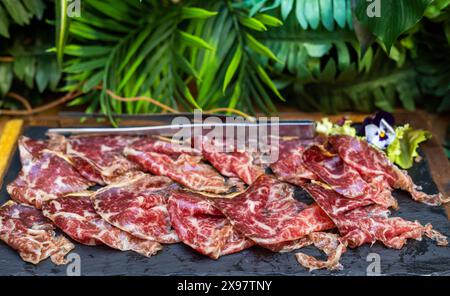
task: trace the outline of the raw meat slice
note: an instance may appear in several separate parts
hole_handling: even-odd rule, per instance
[[[84,135],[82,136],[73,136],[67,139],[67,154],[80,174],[89,180],[101,185],[110,184],[121,178],[127,173],[137,171],[139,166],[128,160],[122,153],[124,148],[139,140],[140,136],[110,135]]]
[[[303,155],[303,161],[306,166],[334,190],[345,197],[362,200],[370,200],[377,204],[387,207],[392,207],[397,208],[397,200],[392,196],[391,191],[387,186],[377,186],[366,182],[355,169],[343,162],[339,155],[330,152],[321,146],[314,145],[306,149]]]
[[[258,244],[271,250],[278,251],[284,247],[280,244],[296,240],[312,232],[334,228],[334,224],[320,208],[315,204],[308,206],[294,199],[293,196],[294,192],[293,187],[285,183],[280,182],[273,177],[267,175],[263,175],[256,180],[245,192],[231,199],[221,198],[216,198],[212,199],[215,205],[231,222],[238,231]]]
[[[233,192],[240,189],[241,185],[227,180],[222,176],[213,168],[209,165],[203,162],[201,156],[194,156],[186,154],[180,154],[175,160],[168,155],[152,152],[147,152],[128,147],[124,149],[125,155],[131,160],[139,164],[144,169],[155,175],[165,176],[182,185],[193,190],[210,192],[220,194]]]
[[[55,235],[54,226],[42,214],[42,212],[30,206],[17,203],[11,200],[0,207],[0,239],[17,251],[23,260],[30,263],[37,264],[49,257],[56,265],[66,264],[65,256],[74,248],[74,245],[64,237]]]
[[[402,248],[409,238],[420,240],[423,235],[437,241],[437,245],[447,245],[446,237],[434,230],[430,224],[423,226],[417,221],[413,222],[405,220],[399,217],[388,218],[389,212],[386,208],[376,205],[356,208],[344,213],[337,208],[341,203],[337,199],[346,199],[334,191],[317,184],[310,183],[304,187],[317,203],[330,217],[336,225],[343,238],[343,240],[349,247],[354,248],[366,243],[374,243],[379,240],[386,246],[390,248],[398,249]],[[351,199],[346,200],[350,203]]]
[[[154,152],[168,155],[175,158],[182,154],[188,154],[194,156],[201,156],[202,152],[190,146],[190,143],[186,142],[181,143],[160,137],[143,137],[131,145],[133,149],[145,152]]]
[[[19,141],[19,148],[22,165],[22,169],[16,179],[6,187],[12,199],[22,203],[26,203],[34,206],[39,209],[44,201],[54,199],[69,193],[77,192],[85,190],[94,184],[83,178],[71,165],[68,159],[59,152],[54,151],[44,148],[49,146],[46,142],[32,140],[23,136]]]
[[[301,186],[306,183],[310,180],[316,180],[319,178],[306,167],[303,161],[303,153],[305,148],[300,146],[295,149],[290,150],[290,152],[286,154],[275,163],[271,165],[271,168],[279,180],[283,181],[299,186]]]
[[[90,193],[78,193],[80,194],[68,195],[55,200],[47,201],[43,206],[43,214],[52,221],[59,228],[75,240],[81,243],[85,243],[91,245],[102,243],[112,248],[124,251],[131,250],[143,255],[149,257],[163,248],[158,242],[139,239],[111,225],[104,220],[96,213],[90,198]]]
[[[252,184],[260,175],[264,174],[264,167],[255,163],[255,153],[248,151],[239,151],[235,145],[228,150],[223,149],[223,144],[216,142],[204,137],[202,144],[202,149],[203,157],[207,160],[223,175],[229,177],[237,177],[244,181],[247,184]],[[225,151],[231,151],[229,152],[223,152]]]
[[[321,145],[319,144],[324,144],[326,141],[326,137],[322,136],[323,135],[319,135],[312,139],[302,139],[294,137],[295,138],[281,138],[279,142],[278,155],[279,153],[279,161],[291,156],[290,155],[291,153],[298,150],[302,151],[308,147],[314,144]]]
[[[318,269],[338,270],[342,270],[343,266],[339,262],[341,256],[346,250],[345,244],[341,242],[341,240],[338,235],[332,233],[320,232],[314,232],[305,237],[304,246],[310,245],[312,244],[325,253],[328,257],[326,261],[322,261],[318,259],[303,253],[295,253],[296,258],[299,263],[310,271]]]
[[[171,226],[167,209],[167,200],[169,195],[175,184],[168,178],[159,176],[152,176],[142,173],[130,180],[125,180],[120,183],[110,185],[99,190],[92,196],[93,203],[98,214],[109,223],[141,239],[157,241],[161,243],[176,243],[180,240]]]
[[[414,184],[411,178],[406,171],[400,169],[390,162],[388,158],[382,152],[371,146],[366,142],[350,136],[340,135],[342,136],[330,136],[329,141],[346,163],[358,171],[364,179],[370,182],[375,178],[381,176],[393,188],[401,189],[409,192],[414,200],[430,205],[439,205],[450,201],[450,197],[444,197],[441,193],[432,195],[422,192],[420,187]]]
[[[238,233],[224,215],[213,206],[212,202],[206,199],[199,194],[183,190],[173,191],[168,203],[168,208],[172,225],[175,229],[182,242],[191,247],[197,251],[214,259],[227,254],[235,253],[250,247],[255,244]]]

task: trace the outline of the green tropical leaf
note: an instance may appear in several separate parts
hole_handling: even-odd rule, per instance
[[[36,84],[40,93],[41,93],[48,87],[50,80],[51,63],[53,58],[52,56],[44,55],[38,59],[36,67],[36,76],[35,78]]]
[[[242,48],[238,47],[235,52],[226,72],[222,90],[224,94],[225,92],[225,91],[227,87],[234,75],[241,61],[242,55]]]
[[[362,0],[358,0],[355,10],[355,14],[360,22],[375,34],[384,45],[389,53],[393,44],[400,35],[415,25],[422,17],[427,7],[431,2],[433,0],[398,0],[394,1],[386,0],[380,0],[381,17],[369,17],[368,12],[366,12],[372,8],[368,5],[374,5],[375,2],[372,4]]]
[[[267,14],[259,13],[255,15],[254,18],[258,20],[265,25],[273,27],[278,27],[283,25],[283,22],[277,18]]]
[[[320,7],[319,0],[306,0],[304,6],[304,14],[308,22],[312,29],[317,29],[320,23]]]
[[[67,0],[61,0],[59,1],[55,1],[56,25],[56,34],[55,38],[57,58],[59,65],[62,65],[65,44],[66,44],[68,33],[69,19],[66,12],[68,4]]]
[[[257,66],[257,72],[262,81],[283,101],[285,101],[285,100],[281,95],[275,85],[270,78],[263,68],[261,66]]]
[[[245,16],[240,16],[239,18],[239,22],[244,26],[257,31],[267,31],[267,29],[265,25],[260,21],[256,18],[253,18]]]
[[[12,65],[9,63],[0,63],[0,77],[2,77],[2,79],[0,79],[0,97],[3,97],[10,89],[12,84],[13,76]]]
[[[344,28],[345,28],[346,22],[346,12],[348,8],[346,6],[346,1],[340,0],[333,0],[333,11],[334,19],[339,26],[339,27]]]
[[[64,50],[64,54],[72,56],[81,57],[92,57],[105,55],[111,51],[111,47],[107,46],[87,46],[89,45],[84,46],[72,44],[70,44],[65,46]]]
[[[9,29],[9,21],[7,15],[2,6],[0,6],[0,35],[4,36],[4,37],[8,38],[10,37],[8,29]]]
[[[255,39],[252,35],[248,34],[245,35],[248,42],[249,47],[255,51],[257,53],[267,57],[275,61],[282,63],[273,53],[270,49]]]
[[[46,7],[45,2],[44,4],[43,0],[22,0],[22,1],[28,12],[37,17],[37,19],[41,20]]]
[[[294,1],[295,0],[281,0],[281,13],[283,20],[286,20],[288,16],[291,12],[293,7]]]
[[[215,50],[215,48],[209,44],[199,37],[196,36],[182,31],[179,31],[180,36],[182,41],[187,44],[195,47],[202,48],[210,50]]]
[[[30,20],[33,16],[27,12],[21,1],[13,0],[2,0],[2,2],[11,17],[14,21],[16,23],[19,25],[23,26],[24,25],[29,24]]]
[[[193,18],[202,19],[210,18],[211,17],[217,15],[217,12],[208,11],[208,10],[202,8],[194,7],[183,7],[181,10],[181,14],[182,18],[189,19]]]

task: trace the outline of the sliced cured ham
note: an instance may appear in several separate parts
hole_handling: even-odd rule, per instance
[[[298,262],[303,266],[311,271],[317,269],[342,270],[343,266],[339,262],[341,256],[346,250],[346,246],[341,240],[338,235],[332,233],[320,232],[314,232],[305,237],[303,241],[303,246],[313,245],[324,252],[328,256],[327,260],[323,261],[309,255],[302,253],[296,253],[295,255]]]
[[[369,182],[377,178],[386,182],[393,188],[405,190],[409,192],[414,200],[431,205],[439,205],[450,201],[450,197],[444,197],[441,193],[430,195],[422,192],[420,187],[414,184],[411,178],[406,171],[400,169],[390,162],[388,158],[382,152],[371,146],[366,142],[350,136],[340,135],[338,136],[330,136],[329,141],[345,162],[359,172],[364,179]]]
[[[92,135],[84,136],[73,136],[67,139],[66,151],[67,155],[71,160],[76,169],[87,179],[101,185],[110,184],[121,178],[126,174],[138,170],[138,166],[134,163],[128,160],[122,153],[124,148],[139,140],[139,136],[113,135]]]
[[[293,184],[299,186],[301,186],[311,180],[317,180],[318,176],[308,169],[303,160],[303,154],[305,148],[301,146],[284,153],[282,158],[270,166],[272,170],[279,180]]]
[[[228,150],[224,150],[224,144],[219,144],[206,138],[203,138],[203,150],[202,148],[203,157],[223,175],[229,177],[237,177],[249,185],[253,183],[260,175],[264,174],[265,170],[261,164],[258,164],[254,154],[249,151],[239,151],[235,145]]]
[[[423,226],[418,221],[413,222],[405,220],[399,217],[388,217],[389,211],[385,208],[378,205],[374,205],[363,207],[356,207],[352,210],[344,212],[338,208],[342,205],[341,199],[346,200],[345,204],[352,203],[352,200],[344,197],[333,190],[324,187],[318,184],[311,183],[304,186],[307,191],[320,206],[330,217],[336,225],[344,240],[349,247],[354,248],[367,243],[372,244],[379,241],[389,248],[399,249],[410,239],[420,240],[424,235],[436,241],[438,245],[447,245],[446,237],[434,230],[430,224]]]
[[[183,190],[173,191],[169,199],[168,206],[171,222],[182,242],[191,247],[197,251],[214,259],[224,255],[235,253],[250,247],[255,244],[251,240],[247,239],[238,232],[236,230],[225,216],[218,210],[214,207],[212,202],[198,194]]]
[[[215,205],[231,222],[238,231],[259,245],[274,251],[284,250],[285,244],[290,244],[310,233],[335,228],[334,224],[322,210],[315,204],[308,206],[298,201],[293,198],[294,191],[292,186],[281,182],[272,177],[267,175],[263,175],[249,187],[247,191],[231,199],[221,198],[216,198],[212,199]],[[290,251],[293,246],[289,246]]]
[[[89,245],[104,244],[112,248],[124,251],[130,250],[149,257],[163,248],[158,242],[139,239],[107,223],[95,210],[90,197],[89,193],[81,193],[76,195],[69,195],[44,203],[43,208],[43,214],[47,217],[59,228],[75,240],[81,243]]]
[[[50,257],[53,262],[58,265],[67,263],[65,257],[75,246],[63,236],[57,236],[54,230],[54,226],[43,216],[42,212],[30,206],[17,203],[11,200],[0,207],[0,239],[18,252],[20,256],[24,261],[36,264]]]
[[[18,177],[10,184],[6,188],[12,199],[20,203],[25,203],[40,208],[44,201],[54,199],[69,193],[82,191],[95,184],[82,177],[65,156],[61,152],[50,150],[48,142],[32,140],[26,137],[22,137],[19,141],[19,148],[22,167]]]
[[[370,200],[377,204],[387,207],[397,207],[397,201],[392,195],[389,187],[383,186],[377,186],[377,183],[374,184],[366,182],[361,176],[358,171],[344,162],[339,155],[330,152],[321,146],[313,145],[304,151],[303,156],[303,161],[306,166],[324,182],[333,188],[337,192],[345,197],[363,200]]]
[[[145,152],[154,152],[163,154],[168,155],[172,157],[177,157],[182,154],[188,154],[194,156],[201,156],[203,152],[190,146],[190,142],[183,142],[181,143],[167,139],[155,137],[143,137],[138,140],[130,146],[134,149]]]
[[[168,177],[174,181],[179,183],[188,188],[198,191],[203,191],[220,194],[229,193],[241,189],[243,185],[230,180],[227,180],[222,176],[212,167],[204,162],[201,156],[194,156],[182,153],[178,157],[174,158],[166,154],[142,151],[135,147],[128,147],[124,149],[125,155],[131,160],[139,164],[145,170],[156,175]]]
[[[110,185],[98,190],[92,197],[95,209],[101,217],[111,224],[141,239],[157,241],[161,243],[176,243],[180,241],[171,226],[167,209],[167,200],[174,187],[174,183],[168,177],[152,176],[142,173],[129,180],[125,180],[119,183]]]
[[[217,141],[211,140],[205,137],[203,140],[203,155],[222,175],[230,177],[237,177],[244,181],[246,184],[251,185],[257,178],[265,173],[266,168],[270,166],[276,173],[279,179],[297,185],[302,184],[308,180],[315,178],[314,174],[309,171],[299,163],[304,147],[316,142],[321,142],[321,139],[307,139],[307,140],[296,138],[287,139],[270,137],[269,141],[273,142],[270,153],[274,153],[273,157],[268,157],[268,155],[264,158],[262,153],[257,149],[258,143],[253,143],[253,147],[247,143],[247,147],[243,147],[246,149],[238,149],[236,141],[225,150],[225,144],[221,144]]]

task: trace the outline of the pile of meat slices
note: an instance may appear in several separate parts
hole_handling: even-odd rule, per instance
[[[321,260],[297,251],[295,257],[301,265],[311,270],[325,268],[332,270],[341,269],[340,258],[346,249],[379,242],[389,248],[400,249],[410,239],[420,240],[424,236],[434,240],[441,246],[447,245],[446,237],[433,229],[431,225],[390,216],[390,209],[397,209],[397,202],[391,193],[395,189],[407,190],[414,200],[433,206],[449,201],[440,194],[429,195],[421,191],[406,173],[390,163],[384,154],[361,140],[350,136],[318,136],[315,140],[281,139],[278,149],[279,157],[275,163],[264,164],[257,152],[232,150],[224,153],[206,137],[202,139],[201,149],[195,149],[188,145],[176,145],[169,140],[142,136],[105,135],[71,136],[49,135],[49,140],[43,141],[22,137],[19,142],[22,169],[16,180],[6,187],[12,199],[0,208],[0,239],[18,251],[23,260],[36,264],[49,257],[57,264],[65,264],[64,256],[75,247],[67,238],[55,235],[54,228],[58,228],[74,240],[85,245],[104,245],[122,251],[130,250],[146,256],[154,255],[166,244],[183,243],[200,253],[214,259],[246,249],[256,245],[277,252],[290,252],[312,244],[327,254],[327,260]],[[295,187],[306,191],[313,199],[308,205],[294,198]],[[89,191],[95,184],[103,187],[95,191]]]

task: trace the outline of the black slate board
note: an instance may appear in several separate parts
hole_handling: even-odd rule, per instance
[[[81,275],[330,275],[366,275],[368,266],[373,261],[367,262],[367,255],[374,252],[380,256],[381,275],[450,275],[450,247],[437,247],[429,238],[421,241],[411,241],[401,250],[394,250],[388,249],[377,243],[372,246],[363,246],[354,250],[347,251],[343,256],[341,262],[345,266],[343,271],[332,272],[321,270],[310,273],[297,264],[293,253],[272,253],[257,246],[237,254],[225,256],[215,261],[199,254],[182,244],[166,246],[163,251],[151,258],[146,258],[132,252],[122,252],[100,246],[92,247],[81,245],[77,243],[74,251],[81,257]],[[446,235],[450,235],[450,225],[443,207],[431,207],[412,201],[407,193],[397,191],[393,194],[398,198],[400,209],[392,215],[412,220],[418,220],[423,223],[432,223],[436,229]],[[14,250],[0,241],[0,275],[66,275],[67,266],[56,266],[49,259],[36,266],[23,262]],[[423,186],[424,192],[433,193],[438,191],[431,177],[426,160],[415,165],[409,172],[416,184]],[[17,175],[21,167],[18,151],[16,151],[0,192],[0,205],[10,199],[5,188]],[[33,138],[45,138],[46,127],[32,127],[26,129],[24,134]],[[321,254],[312,247],[308,247],[302,251],[315,256]],[[304,200],[309,199],[303,191],[298,190],[298,198]]]

